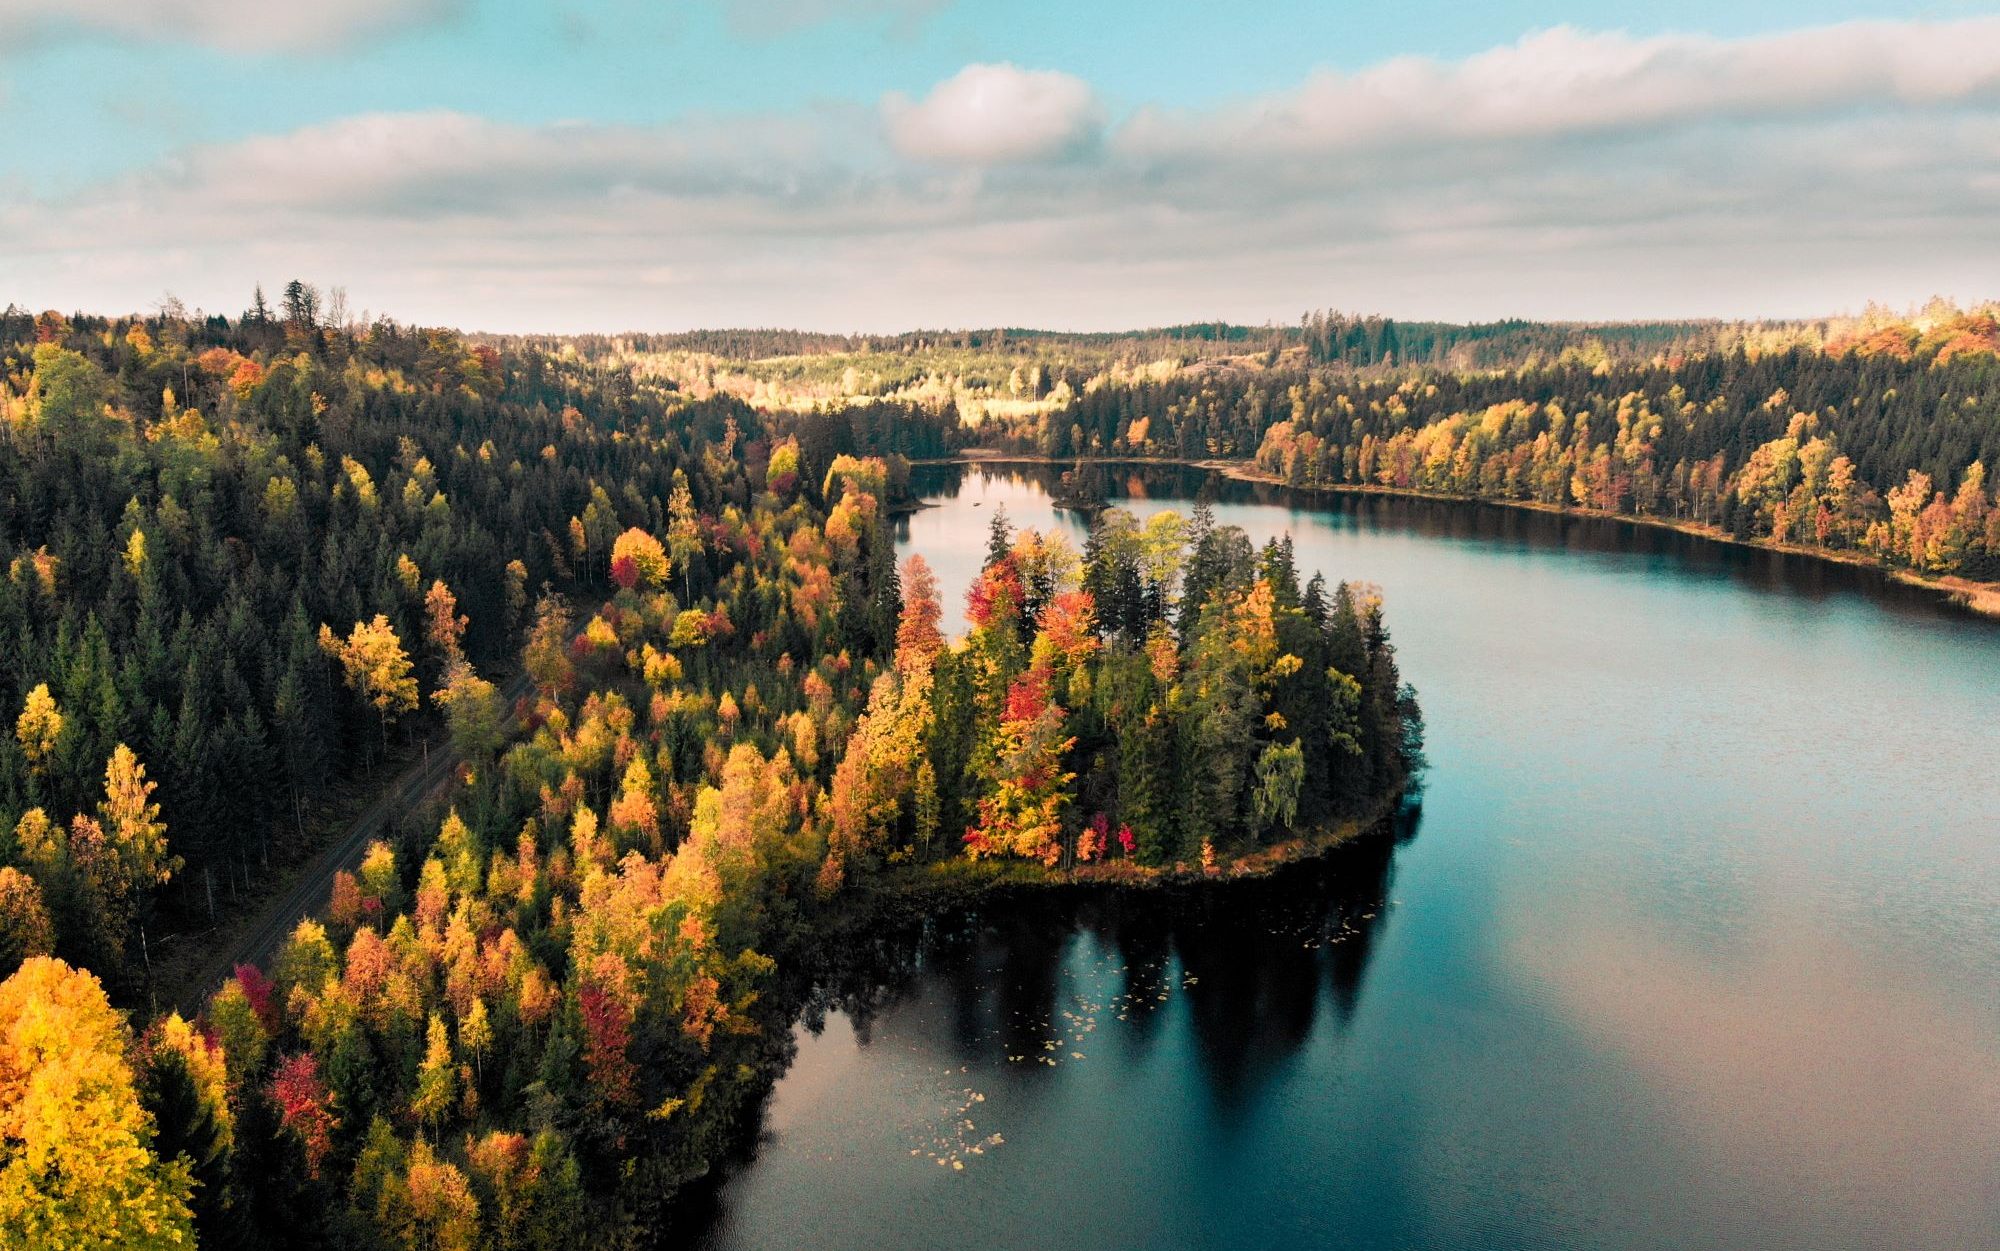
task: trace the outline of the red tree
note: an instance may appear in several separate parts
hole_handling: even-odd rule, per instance
[[[935,576],[920,554],[913,554],[904,565],[902,573],[903,607],[896,640],[895,665],[899,672],[908,673],[929,667],[944,645],[939,626],[942,614]]]
[[[234,975],[259,1022],[267,1033],[275,1033],[280,1026],[273,994],[273,983],[260,969],[250,964],[240,964],[235,967]]]
[[[610,566],[610,573],[613,580],[621,589],[630,590],[636,585],[639,577],[639,568],[635,559],[627,554],[613,559]]]
[[[304,1149],[308,1166],[314,1177],[332,1148],[331,1136],[340,1123],[331,1111],[332,1097],[319,1075],[317,1061],[311,1053],[302,1053],[286,1059],[279,1064],[270,1083],[270,1094],[280,1113],[283,1127],[298,1137]]]
[[[631,1011],[621,997],[591,981],[585,981],[578,991],[578,1005],[585,1029],[586,1041],[585,1058],[595,1092],[604,1103],[622,1106],[630,1102],[636,1090],[636,1071],[627,1054],[632,1020]]]
[[[1010,553],[985,569],[969,590],[967,598],[967,615],[977,628],[988,628],[995,620],[1010,620],[1017,615],[1024,598],[1024,590],[1014,556]]]

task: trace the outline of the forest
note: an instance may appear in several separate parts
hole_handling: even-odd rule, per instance
[[[1352,367],[1174,370],[1164,376],[1088,383],[1059,408],[1014,419],[991,416],[976,431],[979,445],[1058,458],[1135,456],[1247,462],[1279,481],[1302,487],[1368,487],[1537,504],[1691,523],[1726,535],[1852,553],[1924,574],[2000,580],[2000,516],[1988,467],[2000,465],[2000,309],[1960,310],[1946,306],[1909,319],[1882,315],[1797,342],[1796,328],[1764,328],[1700,350],[1663,349],[1645,358],[1606,353],[1599,343],[1497,369]],[[1344,342],[1371,359],[1365,322],[1324,323],[1335,358]]]
[[[740,1139],[786,1055],[791,1019],[818,963],[882,892],[952,881],[1199,880],[1313,829],[1358,828],[1387,813],[1421,768],[1421,713],[1399,674],[1379,591],[1296,569],[1288,542],[1261,547],[1209,516],[1101,514],[1085,547],[996,518],[958,637],[920,556],[898,567],[887,519],[908,478],[893,406],[761,410],[726,390],[689,387],[624,360],[381,322],[347,325],[297,281],[231,319],[166,307],[147,317],[0,315],[0,696],[10,715],[0,754],[0,1244],[23,1247],[543,1248],[642,1244],[683,1188]],[[296,862],[410,762],[447,744],[456,756],[444,793],[377,840],[268,960],[195,987],[178,952],[221,944]],[[961,438],[939,415],[926,438]]]
[[[2000,580],[2000,513],[1988,475],[2000,448],[2000,308],[1933,302],[1920,309],[1805,321],[1449,324],[1317,310],[1291,326],[1248,327],[1216,322],[1110,335],[999,330],[871,336],[732,331],[535,341],[699,397],[729,396],[853,451],[912,459],[941,459],[975,448],[1057,459],[1130,457],[1229,462],[1297,487],[1421,492],[1660,520],[1727,537],[1809,548],[1935,577]]]

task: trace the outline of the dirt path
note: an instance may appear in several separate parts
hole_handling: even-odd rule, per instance
[[[289,888],[260,912],[239,923],[231,934],[218,936],[218,945],[184,985],[178,1006],[184,1014],[198,1011],[240,964],[267,965],[300,921],[324,910],[337,872],[358,868],[369,844],[399,815],[421,808],[450,784],[462,759],[459,752],[441,735],[429,742],[424,757],[390,781],[382,793],[349,823],[339,837],[305,865]],[[527,674],[517,674],[500,692],[509,709],[530,690]]]

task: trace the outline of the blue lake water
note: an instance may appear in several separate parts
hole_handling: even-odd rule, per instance
[[[1380,584],[1405,675],[1421,692],[1432,764],[1419,819],[1271,883],[1232,890],[1007,904],[882,940],[880,975],[829,994],[799,1026],[797,1060],[773,1092],[756,1152],[715,1188],[698,1241],[709,1248],[1844,1247],[2000,1248],[2000,627],[1861,571],[1613,523],[1418,501],[1295,496],[1277,488],[1210,482],[1218,518],[1262,538],[1290,532],[1302,571]],[[920,470],[932,506],[909,517],[902,545],[933,563],[955,619],[998,505],[1019,525],[1083,527],[1049,505],[1042,470]],[[1187,510],[1202,474],[1133,469],[1115,484],[1122,507]]]

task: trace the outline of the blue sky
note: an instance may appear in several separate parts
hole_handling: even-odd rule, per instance
[[[1327,304],[1448,317],[1798,314],[1947,295],[2000,295],[2000,104],[2000,31],[1992,4],[1623,3],[1010,3],[949,0],[573,0],[317,0],[1,0],[0,301],[108,308],[144,307],[166,292],[233,313],[249,283],[300,275],[347,288],[354,307],[489,329],[630,329],[741,322],[882,330],[915,324],[1154,324],[1215,314],[1259,322]]]

